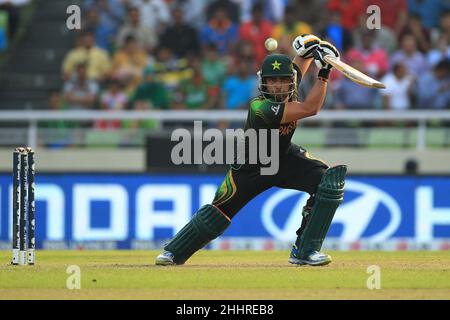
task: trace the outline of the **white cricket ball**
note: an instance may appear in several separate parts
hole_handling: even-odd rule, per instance
[[[278,45],[277,41],[276,40],[272,38],[268,38],[265,42],[265,46],[268,51],[273,51],[277,49]]]

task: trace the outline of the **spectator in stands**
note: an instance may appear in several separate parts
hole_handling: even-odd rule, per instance
[[[48,93],[48,106],[50,110],[59,111],[57,110],[65,109],[65,104],[62,97],[61,92],[60,92],[56,90],[50,90]]]
[[[7,17],[8,25],[7,24],[8,32],[8,38],[13,39],[18,29],[20,22],[20,12],[22,8],[30,2],[30,0],[0,0],[0,11],[3,11],[7,13]]]
[[[440,15],[446,10],[450,9],[450,3],[440,0],[408,0],[408,10],[410,14],[414,14],[419,16],[423,25],[427,28],[430,29],[437,27]]]
[[[197,30],[192,27],[184,22],[184,17],[182,9],[176,6],[173,11],[173,17],[174,21],[173,24],[166,28],[160,37],[160,41],[161,45],[167,47],[174,53],[176,57],[181,58],[185,58],[189,55],[198,55],[200,47]]]
[[[400,31],[398,39],[402,39],[405,34],[410,34],[415,37],[418,49],[423,53],[426,53],[431,47],[431,40],[430,31],[423,26],[419,16],[414,14],[409,16],[406,23]]]
[[[243,40],[239,40],[232,55],[230,55],[230,61],[229,65],[239,65],[240,62],[243,61],[247,62],[255,73],[260,68],[260,64],[257,64],[255,58],[255,50],[253,44],[247,41]],[[292,44],[291,45],[292,48]]]
[[[367,6],[371,5],[375,5],[380,8],[381,18],[381,23],[382,27],[379,31],[388,28],[395,34],[397,35],[406,23],[408,18],[407,0],[388,0],[390,1],[382,0],[371,0],[367,2]],[[365,20],[364,23],[365,26]]]
[[[141,16],[141,20],[144,25],[145,26],[157,32],[157,34],[160,34],[170,22],[170,13],[168,5],[162,0],[131,0],[131,4],[139,9]]]
[[[125,6],[122,2],[122,0],[100,0],[92,1],[88,0],[85,4],[86,11],[90,14],[94,11],[98,16],[98,24],[96,28],[97,39],[98,40],[97,45],[107,50],[111,50],[114,43],[114,37],[117,33],[119,28],[123,22],[123,18],[125,14]]]
[[[448,46],[449,43],[450,45],[450,10],[446,10],[448,11],[443,12],[440,18],[439,27],[439,28],[435,30],[433,39],[435,39],[438,43],[436,46],[441,49],[441,38],[445,38]]]
[[[302,21],[297,19],[296,16],[295,7],[290,5],[285,7],[284,20],[277,24],[274,28],[272,32],[272,37],[279,41],[286,41],[291,44],[295,38],[299,35],[304,34],[309,34],[313,33],[312,29],[310,25]],[[285,40],[281,38],[283,38],[288,38]]]
[[[377,48],[382,49],[389,55],[390,55],[397,50],[398,42],[396,34],[388,27],[383,26],[379,29],[368,29],[367,25],[365,20],[361,20],[359,27],[352,32],[353,42],[352,47],[361,48],[363,47],[363,38],[366,33],[370,33],[372,37],[371,41],[373,46]]]
[[[222,87],[223,100],[222,103],[223,107],[227,109],[246,109],[250,100],[257,94],[257,80],[252,71],[253,71],[250,65],[246,61],[242,61],[237,67],[237,74],[232,74],[226,77]]]
[[[209,93],[211,97],[215,99],[216,102],[219,97],[220,93],[220,88],[225,77],[227,72],[227,64],[220,57],[217,48],[214,44],[210,44],[204,47],[204,57],[201,62],[202,73],[206,81],[210,84],[210,89]]]
[[[240,8],[238,4],[237,4],[235,0],[212,0],[207,6],[204,12],[206,15],[206,20],[208,21],[212,19],[216,13],[217,10],[225,10],[228,18],[235,24],[240,24],[240,18],[239,14],[240,12]]]
[[[437,47],[429,51],[427,55],[427,60],[428,64],[430,67],[434,67],[438,62],[444,59],[450,59],[450,45],[449,40],[446,34],[442,33],[439,37],[437,44]]]
[[[2,12],[1,8],[0,11],[0,53],[8,48],[8,31],[7,18],[6,13]]]
[[[379,78],[383,76],[387,71],[389,66],[389,59],[387,53],[382,49],[374,45],[374,38],[375,30],[366,30],[361,36],[361,47],[355,48],[350,49],[346,55],[351,59],[354,57],[358,57],[362,61],[364,68],[369,75],[375,78]]]
[[[416,77],[427,72],[428,66],[426,60],[424,56],[417,48],[417,43],[415,37],[411,34],[405,34],[401,40],[401,45],[400,49],[392,55],[391,60],[392,66],[398,62],[403,62],[407,69],[408,73]]]
[[[414,79],[411,75],[408,74],[408,70],[406,66],[403,62],[399,61],[394,64],[392,71],[382,78],[382,82],[386,85],[386,89],[382,90],[383,100],[383,105],[385,109],[394,110],[405,110],[411,108],[411,103],[410,99],[412,95],[412,90]]]
[[[132,0],[109,0],[105,1],[99,0],[84,0],[84,8],[89,10],[98,8],[99,6],[103,6],[100,11],[104,11],[107,16],[112,16],[112,19],[116,20],[120,23],[122,18],[125,15],[131,1]]]
[[[170,109],[170,99],[169,92],[161,82],[157,80],[157,76],[155,72],[151,67],[147,67],[145,71],[143,76],[144,80],[142,84],[138,87],[132,96],[131,100],[131,104],[132,108],[137,110],[156,109]]]
[[[342,21],[342,16],[341,11],[333,10],[328,13],[324,27],[324,29],[320,31],[321,38],[330,42],[334,44],[335,46],[340,52],[344,53],[353,45],[352,33],[343,26]]]
[[[335,97],[336,101],[335,104],[337,109],[346,109],[350,110],[359,109],[374,109],[378,91],[373,89],[361,87],[349,79],[344,77],[339,83],[337,88]],[[366,73],[365,65],[362,57],[355,57],[347,62],[361,72]]]
[[[89,79],[88,74],[87,62],[81,62],[76,65],[76,72],[74,77],[69,81],[65,83],[63,88],[64,98],[67,104],[69,109],[95,109],[97,95],[99,91],[99,86],[95,80]]]
[[[87,63],[87,73],[88,79],[99,81],[103,81],[109,74],[111,66],[110,58],[107,52],[95,45],[95,40],[93,32],[88,30],[82,33],[77,47],[69,51],[63,61],[63,75],[66,80],[70,78],[76,66],[81,62]]]
[[[142,84],[137,89],[130,99],[130,104],[133,110],[137,110],[168,109],[171,107],[171,102],[169,93],[162,83],[157,80],[155,72],[152,68],[148,67],[144,72],[143,76],[144,80]],[[133,121],[122,121],[122,126],[125,128],[139,128],[152,129],[158,127],[159,122],[150,118],[145,120]]]
[[[121,83],[118,79],[113,78],[108,81],[107,85],[107,89],[101,94],[100,99],[100,108],[104,110],[113,111],[118,111],[125,110],[128,105],[128,96]],[[121,127],[121,120],[100,120],[96,122],[95,127],[99,129],[117,129]]]
[[[160,46],[157,51],[156,61],[150,63],[147,67],[155,73],[156,79],[164,85],[167,90],[174,93],[178,91],[178,87],[181,81],[191,78],[192,74],[192,71],[189,67],[189,63],[188,59],[184,58],[180,59],[174,56],[174,55],[170,49],[166,47]],[[171,99],[176,99],[176,96],[172,96]]]
[[[239,30],[239,34],[240,40],[246,41],[252,44],[256,62],[257,66],[261,64],[267,53],[264,44],[266,39],[272,35],[272,31],[273,27],[271,23],[267,20],[263,18],[263,8],[261,4],[255,4],[252,9],[252,19],[249,21],[241,24]]]
[[[112,75],[125,84],[126,90],[128,92],[133,92],[141,80],[143,71],[148,62],[148,57],[145,51],[141,48],[136,40],[133,36],[130,35],[126,37],[124,45],[120,50],[115,53],[113,60]]]
[[[229,19],[228,14],[226,9],[222,7],[218,7],[214,13],[212,18],[208,22],[207,24],[202,27],[201,34],[201,44],[204,45],[210,44],[212,43],[216,45],[220,54],[224,55],[232,51],[238,39],[238,26]]]
[[[68,146],[72,144],[74,139],[74,134],[71,134],[70,129],[80,127],[80,123],[76,121],[58,120],[52,120],[50,121],[41,121],[38,123],[38,127],[44,129],[39,136],[45,143],[46,147],[55,149]],[[59,111],[67,109],[67,104],[64,100],[62,95],[60,91],[50,90],[48,93],[48,106],[49,110],[54,111]]]
[[[191,62],[191,67],[193,74],[191,79],[185,80],[181,82],[180,87],[181,99],[181,103],[177,103],[177,109],[211,109],[217,101],[214,101],[214,95],[210,93],[211,87],[208,83],[204,77],[202,73],[201,62],[199,59],[193,59]]]
[[[450,43],[450,9],[448,9],[441,14],[440,18],[439,27],[438,29],[440,34],[445,34],[447,37],[447,39]]]
[[[193,27],[197,30],[200,30],[205,23],[206,19],[206,13],[205,15],[207,5],[208,5],[207,1],[189,0],[177,0],[174,4],[174,6],[179,7],[183,10],[184,14],[184,19],[186,23]]]
[[[317,31],[318,30],[322,30],[324,26],[320,24],[323,22],[323,16],[326,12],[323,7],[323,3],[315,0],[303,0],[301,1],[294,1],[294,8],[291,10],[294,12],[296,21],[302,21],[306,23],[311,26],[313,30]],[[287,10],[284,11],[287,13]]]
[[[365,19],[365,14],[366,6],[364,0],[328,0],[327,7],[329,11],[335,11],[339,12],[342,18],[342,27],[348,30],[352,30],[358,25],[360,19]]]
[[[437,109],[450,109],[450,59],[445,59],[437,63],[432,71],[418,78],[417,84],[418,108]]]
[[[85,24],[82,29],[92,30],[95,36],[95,41],[98,47],[110,52],[113,50],[114,42],[114,37],[116,33],[116,30],[112,28],[109,24],[101,24],[98,11],[92,9],[88,11],[86,20]]]
[[[145,26],[141,22],[141,16],[138,9],[135,7],[131,7],[128,11],[127,21],[121,28],[119,31],[116,44],[118,48],[123,47],[126,37],[130,35],[134,37],[140,46],[149,53],[152,53],[154,49],[158,43],[158,38],[154,30]]]
[[[249,21],[251,18],[251,13],[253,6],[257,4],[261,4],[263,8],[263,17],[267,20],[274,24],[281,22],[284,18],[285,8],[288,2],[284,0],[235,0],[236,3],[239,3],[240,7],[240,19],[241,23]]]

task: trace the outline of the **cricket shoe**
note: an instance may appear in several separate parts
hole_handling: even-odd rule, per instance
[[[156,257],[155,265],[163,265],[165,266],[168,265],[173,265],[177,264],[174,261],[174,256],[171,252],[167,251],[164,251]]]
[[[332,260],[331,256],[324,253],[318,251],[314,251],[307,255],[307,257],[303,259],[302,258],[298,258],[298,248],[294,245],[291,251],[289,259],[289,263],[293,264],[302,265],[320,266],[329,264]]]

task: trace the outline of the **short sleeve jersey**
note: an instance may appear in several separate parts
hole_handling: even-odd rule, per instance
[[[285,110],[285,103],[272,102],[260,96],[251,101],[246,123],[244,131],[251,128],[256,130],[261,129],[279,129],[279,155],[283,154],[287,149],[297,125],[297,121],[293,121],[285,124],[281,124]]]

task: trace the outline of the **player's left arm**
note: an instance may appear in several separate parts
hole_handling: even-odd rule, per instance
[[[333,65],[326,63],[323,58],[326,54],[335,57],[339,57],[339,52],[332,44],[321,40],[319,47],[313,53],[315,64],[319,68],[318,79],[310,92],[304,102],[295,102],[295,101],[286,103],[283,112],[281,123],[287,123],[316,115],[321,109],[326,96],[328,79]]]
[[[295,56],[293,60],[293,63],[296,65],[300,72],[300,75],[298,75],[298,79],[300,79],[305,75],[309,68],[313,60],[314,59],[310,58],[306,59],[298,56]]]

